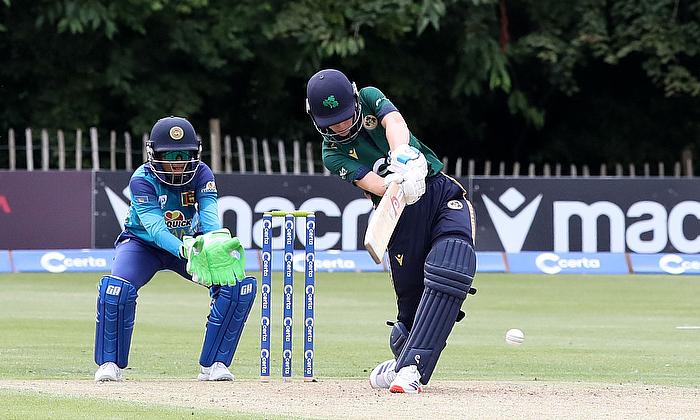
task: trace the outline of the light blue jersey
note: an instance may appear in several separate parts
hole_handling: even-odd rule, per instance
[[[117,240],[119,242],[127,238],[135,238],[146,243],[165,250],[178,257],[182,236],[192,235],[198,232],[205,233],[221,228],[217,207],[217,191],[213,173],[206,164],[201,163],[191,181],[183,186],[171,186],[160,182],[152,172],[147,164],[142,165],[135,171],[130,180],[129,186],[131,202],[124,229]]]

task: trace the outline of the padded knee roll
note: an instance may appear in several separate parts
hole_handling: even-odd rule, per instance
[[[243,329],[253,304],[256,294],[256,279],[252,277],[247,277],[233,286],[221,286],[216,289],[212,288],[212,301],[207,323],[205,335],[200,361],[200,365],[207,367],[211,366],[214,362],[223,362],[227,367],[231,364]]]
[[[427,384],[430,378],[452,328],[456,321],[462,304],[470,291],[476,267],[476,256],[470,242],[455,238],[450,238],[437,242],[426,258],[425,269],[424,291],[416,313],[414,323],[403,350],[397,360],[397,371],[408,365],[417,365],[423,384]]]
[[[111,275],[102,277],[98,285],[99,292],[97,301],[96,320],[96,329],[94,355],[95,361],[98,365],[108,362],[115,362],[118,367],[124,369],[127,365],[131,338],[134,326],[137,291],[130,283],[123,279]]]

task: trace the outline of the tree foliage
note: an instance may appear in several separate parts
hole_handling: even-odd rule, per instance
[[[700,141],[700,0],[421,0],[274,1],[160,0],[39,0],[32,2],[1,0],[0,5],[0,96],[0,128],[42,127],[68,129],[91,126],[140,132],[147,130],[155,119],[167,114],[188,115],[203,132],[207,118],[221,118],[224,130],[233,134],[310,140],[316,137],[303,111],[306,78],[322,67],[339,67],[360,85],[376,85],[392,98],[417,134],[444,155],[479,159],[582,162],[674,160],[683,148],[697,148]]]

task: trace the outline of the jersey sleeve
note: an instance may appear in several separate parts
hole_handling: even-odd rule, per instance
[[[131,179],[129,186],[132,199],[132,206],[139,218],[143,227],[153,239],[154,243],[159,247],[169,252],[174,255],[179,256],[179,248],[182,243],[179,239],[168,230],[163,217],[163,213],[160,207],[154,186],[142,177],[135,177]]]
[[[398,110],[394,104],[377,88],[369,86],[361,89],[360,96],[365,105],[369,107],[369,113],[375,115],[380,123],[384,117],[391,112]]]
[[[196,194],[198,206],[199,220],[203,234],[218,229],[222,228],[218,213],[218,207],[217,202],[218,194],[215,181],[214,176],[210,168],[203,164],[200,170],[202,171],[197,187]]]
[[[323,162],[325,167],[332,173],[338,176],[342,179],[348,182],[353,182],[361,179],[371,170],[361,163],[346,156],[339,152],[334,151],[331,147],[327,147],[324,141],[323,154]]]

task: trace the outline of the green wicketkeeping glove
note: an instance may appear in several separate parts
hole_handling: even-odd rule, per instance
[[[183,244],[180,248],[180,256],[187,260],[186,269],[187,272],[192,275],[192,280],[207,286],[211,286],[211,283],[206,284],[205,280],[209,277],[207,273],[208,268],[208,264],[206,260],[206,256],[202,254],[203,244],[203,239],[201,235],[195,238],[190,236],[183,236]]]
[[[191,239],[183,239],[184,247],[190,250],[189,254],[186,250],[188,258],[187,270],[198,282],[207,286],[214,285],[235,285],[237,281],[245,278],[245,251],[237,237],[232,238],[228,229],[223,228]]]

